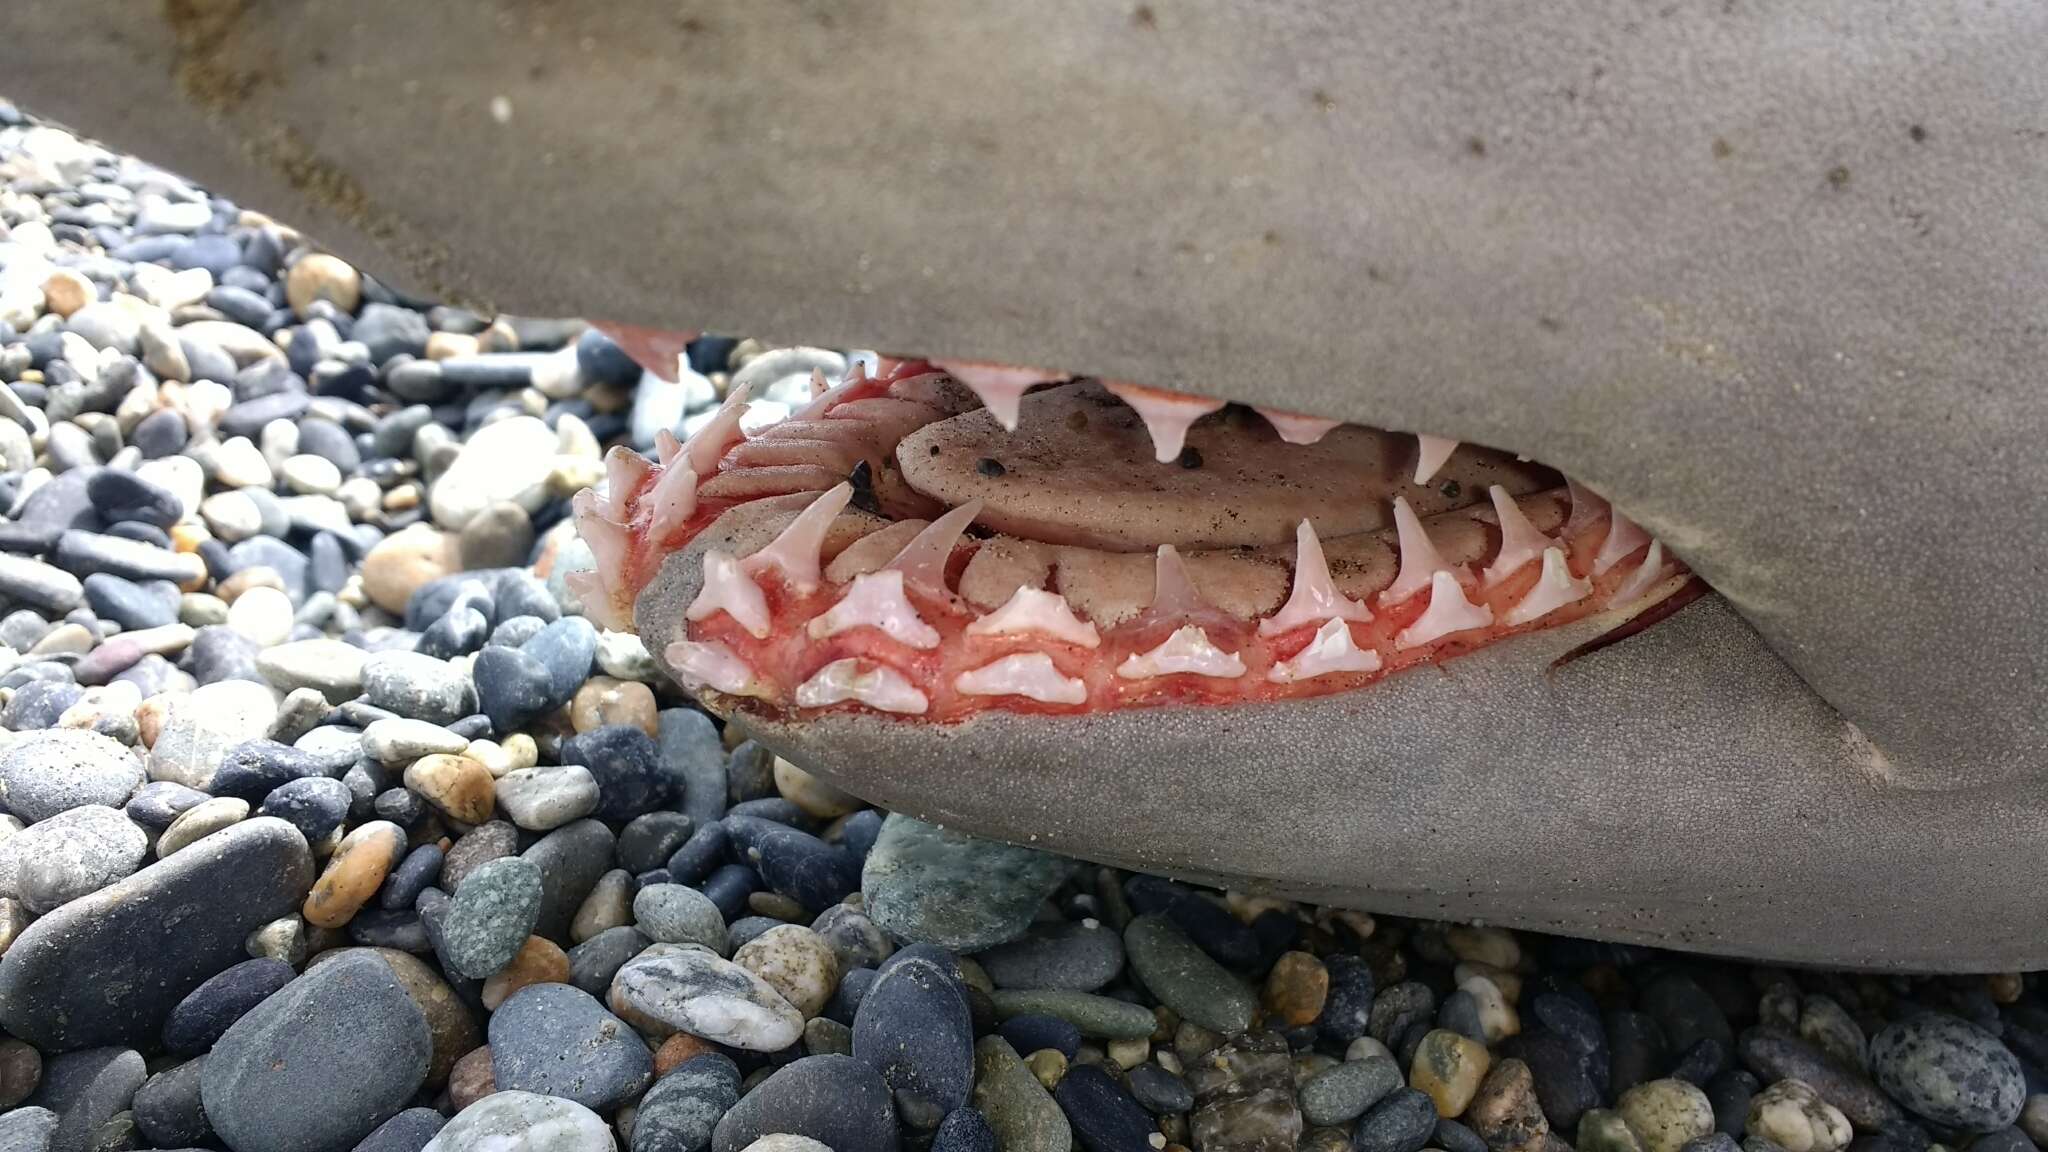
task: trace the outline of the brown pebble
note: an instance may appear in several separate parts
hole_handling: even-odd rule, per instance
[[[337,928],[346,924],[377,890],[392,867],[400,860],[408,844],[404,830],[389,821],[371,821],[357,828],[342,840],[303,904],[302,914],[307,923],[320,927]]]
[[[2013,1004],[2019,1000],[2024,990],[2021,974],[2014,972],[1990,974],[1986,978],[1989,993],[1993,1001],[2000,1004]]]
[[[865,806],[863,801],[784,759],[776,757],[773,764],[773,780],[780,795],[811,816],[827,820],[845,816]]]
[[[479,826],[460,836],[449,850],[442,869],[440,884],[444,891],[454,893],[467,875],[490,860],[518,854],[519,832],[515,826],[503,820],[494,820]]]
[[[646,684],[596,675],[575,692],[570,707],[570,719],[576,732],[583,733],[608,725],[631,725],[641,729],[651,736],[659,736],[658,711],[653,692]]]
[[[0,1109],[11,1109],[26,1100],[39,1087],[42,1071],[42,1057],[34,1047],[19,1039],[8,1037],[0,1040]]]
[[[135,714],[138,726],[138,737],[143,747],[152,748],[176,701],[188,694],[167,692],[149,698],[137,707]]]
[[[1521,1059],[1506,1059],[1491,1067],[1466,1111],[1466,1122],[1488,1145],[1492,1152],[1530,1152],[1541,1147],[1549,1131],[1548,1123],[1537,1098],[1531,1070]]]
[[[791,898],[779,893],[760,891],[749,894],[747,902],[749,910],[759,915],[769,917],[789,923],[807,923],[813,918],[806,915],[801,904]]]
[[[1321,961],[1306,952],[1292,951],[1281,954],[1264,984],[1261,1001],[1266,1013],[1293,1028],[1314,1023],[1322,1011],[1329,987],[1329,973]]]
[[[278,591],[288,591],[281,576],[274,568],[258,565],[239,570],[218,584],[214,593],[224,601],[231,604],[246,592],[258,587],[272,588]]]
[[[377,543],[364,558],[361,570],[363,590],[375,604],[389,612],[403,613],[413,591],[459,567],[456,538],[422,522],[416,522]]]
[[[507,966],[485,980],[480,995],[481,1002],[487,1010],[495,1011],[507,999],[521,988],[540,983],[568,983],[571,973],[571,964],[565,952],[552,941],[540,936],[529,936]]]
[[[1444,1029],[1437,1029],[1426,1034],[1415,1052],[1409,1076],[1410,1086],[1431,1096],[1441,1117],[1454,1118],[1462,1114],[1469,1105],[1490,1065],[1490,1055],[1482,1044],[1463,1035]]]
[[[473,1050],[456,1061],[450,1073],[447,1086],[451,1104],[458,1111],[495,1092],[494,1072],[490,1047],[486,1045]]]
[[[656,1078],[665,1076],[676,1067],[695,1056],[721,1051],[716,1044],[686,1033],[677,1033],[661,1043],[652,1057]]]
[[[488,821],[494,813],[494,778],[482,763],[461,755],[441,753],[423,756],[404,771],[404,785],[453,819],[467,825],[477,825]]]

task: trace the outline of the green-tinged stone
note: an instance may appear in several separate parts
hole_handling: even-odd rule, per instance
[[[997,1152],[1067,1152],[1073,1140],[1070,1125],[1061,1109],[1008,1042],[998,1036],[987,1036],[975,1044],[975,1071],[972,1105],[984,1115],[995,1134]]]
[[[1001,1018],[1030,1013],[1051,1015],[1070,1022],[1086,1036],[1107,1040],[1144,1038],[1151,1035],[1159,1025],[1153,1013],[1144,1007],[1108,997],[1065,990],[996,990],[990,999]]]
[[[1124,932],[1125,950],[1130,963],[1144,983],[1160,1001],[1186,1019],[1224,1034],[1242,1032],[1251,1025],[1258,1004],[1254,992],[1199,948],[1173,922],[1153,913],[1133,919]]]
[[[933,944],[957,952],[974,952],[1014,939],[1025,931],[1041,904],[1074,870],[1073,862],[1044,852],[973,837],[897,814],[890,814],[864,866],[862,887],[868,916],[888,933],[906,941]]]

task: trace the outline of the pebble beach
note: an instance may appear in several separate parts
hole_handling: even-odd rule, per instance
[[[2029,1152],[2048,1143],[2048,1000],[2032,974],[1919,977],[1788,969],[1490,927],[1393,918],[1198,887],[993,842],[875,808],[725,729],[661,674],[636,636],[593,625],[563,578],[596,563],[569,526],[570,497],[605,480],[604,451],[694,429],[739,382],[752,386],[749,430],[774,422],[871,353],[699,336],[670,381],[583,320],[486,315],[402,295],[263,213],[0,104],[0,1152],[1459,1152]]]

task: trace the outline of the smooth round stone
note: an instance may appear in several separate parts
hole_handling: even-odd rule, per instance
[[[839,959],[841,971],[877,966],[894,951],[894,944],[862,910],[845,904],[835,904],[818,915],[811,926],[833,949]],[[1117,946],[1120,954],[1122,945],[1119,939]]]
[[[642,813],[671,806],[682,790],[682,780],[662,762],[658,746],[647,731],[628,725],[608,725],[588,730],[562,742],[562,762],[585,765],[599,786],[602,801],[596,815],[608,821],[626,821]],[[653,720],[650,695],[647,718]],[[645,685],[633,685],[644,692]]]
[[[527,1091],[569,1099],[597,1111],[606,1111],[639,1095],[654,1078],[651,1054],[635,1033],[591,996],[569,985],[556,983],[531,985],[513,994],[492,1015],[488,1029],[494,1082],[500,1091]]]
[[[494,1011],[515,993],[529,986],[545,984],[569,985],[574,972],[566,953],[552,941],[540,936],[528,936],[509,963],[484,981],[479,999],[487,1010]]]
[[[167,528],[178,522],[185,512],[177,493],[132,473],[113,468],[96,470],[88,482],[86,491],[103,518],[110,522],[130,520]]]
[[[740,1101],[741,1074],[732,1061],[721,1053],[706,1053],[686,1059],[658,1080],[639,1102],[631,1146],[632,1152],[703,1152],[710,1147],[718,1121]]]
[[[1355,1152],[1418,1152],[1427,1145],[1436,1128],[1438,1117],[1436,1106],[1427,1094],[1415,1089],[1409,1088],[1395,1091],[1370,1108],[1354,1127],[1352,1140]]]
[[[1415,1052],[1409,1075],[1409,1085],[1431,1095],[1441,1116],[1454,1118],[1464,1113],[1490,1066],[1490,1056],[1483,1043],[1446,1029],[1435,1029],[1426,1034]]]
[[[187,696],[175,700],[151,750],[148,769],[151,779],[171,781],[208,792],[221,759],[230,749],[243,742],[264,737],[277,712],[277,700],[267,686],[238,678],[206,683]],[[218,630],[202,629],[201,637]]]
[[[1298,1103],[1305,1121],[1314,1126],[1331,1126],[1347,1124],[1392,1092],[1404,1086],[1404,1080],[1397,1063],[1384,1047],[1375,1045],[1378,1050],[1360,1059],[1348,1059],[1311,1076],[1300,1086]]]
[[[965,990],[953,974],[949,956],[918,954],[926,945],[914,952],[900,953],[890,961],[863,998],[853,1024],[853,1056],[875,1067],[898,1097],[940,1116],[966,1105],[973,1074],[973,1026]]]
[[[316,689],[331,703],[338,704],[355,697],[362,692],[363,671],[370,655],[364,650],[339,640],[318,638],[290,642],[267,649],[258,656],[258,670],[271,685],[286,693],[304,687]]]
[[[633,905],[636,893],[636,883],[632,874],[623,869],[615,869],[603,875],[579,907],[571,925],[571,938],[579,944],[615,927],[630,925],[634,922]]]
[[[206,836],[223,830],[248,817],[250,810],[249,802],[238,797],[224,796],[211,799],[181,814],[159,836],[155,850],[159,858],[166,858]]]
[[[41,1081],[43,1072],[43,1058],[35,1047],[19,1039],[8,1037],[0,1040],[0,1112],[18,1107],[34,1093]]]
[[[806,911],[817,912],[836,904],[862,885],[862,861],[847,850],[826,843],[808,833],[777,822],[733,812],[723,819],[737,856],[755,869],[768,888],[798,902]]]
[[[1841,1110],[1859,1132],[1895,1131],[1909,1122],[1905,1111],[1868,1078],[1850,1069],[1844,1069],[1833,1059],[1796,1037],[1769,1026],[1747,1028],[1740,1038],[1738,1050],[1744,1065],[1766,1081],[1795,1078],[1814,1087],[1821,1097]],[[1614,1050],[1614,1078],[1622,1076],[1622,1051],[1618,1045]]]
[[[489,771],[477,761],[456,754],[434,754],[418,759],[405,770],[404,781],[406,787],[458,822],[473,825],[489,821],[494,811],[494,781]]]
[[[699,891],[679,884],[655,884],[640,889],[631,901],[635,926],[645,935],[656,942],[674,944],[698,944],[722,955],[728,951],[727,927],[716,905]]]
[[[596,996],[606,996],[619,969],[653,943],[631,926],[623,926],[604,930],[572,948],[567,953],[571,969],[568,982]]]
[[[202,1097],[202,1061],[192,1060],[154,1075],[135,1093],[130,1108],[135,1130],[145,1140],[158,1147],[191,1146],[212,1141],[216,1137],[205,1115]],[[102,1126],[96,1133],[103,1140],[108,1127]]]
[[[429,1021],[386,964],[370,953],[349,953],[314,967],[235,1021],[205,1058],[202,1085],[206,1114],[223,1140],[239,1152],[345,1152],[406,1105],[425,1080],[433,1050]]]
[[[1073,1140],[1072,1129],[1064,1113],[1011,1045],[999,1036],[985,1036],[975,1045],[975,1079],[972,1097],[974,1107],[985,1117],[996,1135],[997,1146],[1007,1152],[1067,1152]]]
[[[619,863],[628,871],[635,874],[664,868],[670,858],[688,840],[695,828],[694,823],[686,813],[671,811],[647,812],[633,819],[621,830],[618,846]]]
[[[776,1052],[795,1043],[801,1035],[804,1017],[768,983],[751,972],[697,945],[654,944],[623,966],[614,977],[609,998],[613,1009],[633,1019],[748,1051]]]
[[[292,824],[312,843],[320,842],[341,826],[347,817],[351,799],[347,786],[340,781],[322,776],[289,781],[272,790],[263,800],[259,810],[262,815],[280,818]]]
[[[417,590],[448,573],[458,565],[454,538],[424,523],[415,523],[388,536],[374,546],[364,558],[360,572],[364,591],[377,606],[389,612],[400,613]]]
[[[467,1106],[443,1127],[421,1152],[616,1152],[617,1145],[608,1126],[600,1116],[572,1100],[521,1091],[498,1091]]]
[[[1042,902],[1073,872],[1073,862],[1048,853],[975,838],[892,813],[867,858],[861,882],[869,917],[898,939],[930,943],[955,951],[972,952],[1014,939],[1026,929]]]
[[[808,1020],[822,1012],[838,985],[841,970],[836,955],[825,941],[810,929],[789,923],[768,928],[743,944],[733,954],[733,962],[764,980]]]
[[[468,874],[457,890],[442,931],[444,960],[460,974],[479,979],[489,977],[511,961],[534,928],[540,913],[543,890],[541,869],[529,859],[508,856],[487,862]]]
[[[433,1108],[415,1107],[401,1112],[387,1120],[356,1146],[353,1152],[420,1152],[445,1126],[446,1118]]]
[[[534,526],[527,510],[516,503],[503,501],[487,506],[471,518],[460,530],[458,545],[464,569],[520,566],[525,564],[532,549],[535,536]]]
[[[1465,1124],[1470,1126],[1462,1136],[1478,1136],[1471,1143],[1484,1147],[1520,1148],[1537,1146],[1550,1132],[1550,1125],[1537,1097],[1534,1078],[1528,1066],[1519,1060],[1510,1058],[1495,1064],[1482,1082],[1464,1116]],[[1442,1143],[1447,1125],[1454,1123],[1447,1118],[1438,1126],[1438,1140]]]
[[[37,823],[70,809],[86,805],[119,807],[145,782],[141,765],[124,745],[97,732],[63,729],[24,732],[0,751],[0,806],[29,824]]]
[[[453,465],[435,482],[429,502],[433,520],[443,528],[459,530],[491,504],[509,500],[530,511],[538,508],[546,498],[548,476],[556,461],[557,433],[539,418],[521,416],[492,423],[476,431],[463,446]]]
[[[723,824],[714,822],[697,828],[686,842],[670,856],[667,867],[672,877],[678,883],[697,885],[728,860],[730,838]]]
[[[784,1133],[770,1133],[760,1137],[747,1146],[746,1152],[834,1152],[828,1146],[817,1140],[799,1135]]]
[[[1218,1032],[1233,1033],[1249,1028],[1258,1004],[1252,991],[1192,942],[1173,921],[1156,914],[1134,918],[1124,931],[1124,947],[1132,968],[1159,1000],[1188,1020]]]
[[[204,980],[244,958],[243,941],[252,931],[292,910],[312,882],[312,863],[303,836],[282,821],[253,818],[107,888],[48,914],[14,938],[0,967],[0,1023],[8,1032],[46,1048],[67,1049],[114,1043],[155,1044],[164,1020],[178,1002]]]
[[[1508,1038],[1497,1049],[1498,1054],[1516,1059],[1527,1065],[1544,1114],[1557,1130],[1571,1130],[1587,1110],[1600,1104],[1604,1095],[1587,1070],[1587,1060],[1556,1033],[1539,1029]],[[1714,1094],[1714,1087],[1723,1078],[1717,1077],[1706,1088],[1714,1104],[1718,1126],[1723,1115],[1722,1103]],[[1742,1110],[1746,1110],[1748,1092],[1753,1090],[1753,1084],[1743,1090]],[[1735,1117],[1736,1130],[1740,1131],[1740,1114]]]
[[[479,611],[467,606],[457,606],[435,621],[421,636],[417,649],[420,654],[442,659],[474,652],[483,646],[487,639],[489,631],[488,619]]]
[[[84,578],[83,584],[88,604],[101,619],[113,620],[128,629],[146,629],[176,623],[180,616],[181,596],[176,585],[163,582],[140,584],[104,573],[93,573]]]
[[[1307,952],[1291,951],[1282,954],[1274,964],[1261,991],[1261,1004],[1270,1018],[1289,1027],[1300,1027],[1314,1023],[1320,1016],[1328,994],[1330,974],[1320,960]]]
[[[399,717],[377,719],[367,726],[362,733],[362,749],[365,754],[384,764],[407,764],[426,755],[460,753],[469,743],[468,739],[440,725],[421,720]]]
[[[534,831],[544,831],[565,826],[598,810],[600,796],[599,786],[588,769],[577,764],[559,767],[522,769],[508,772],[495,781],[495,802],[517,826]]]
[[[550,709],[565,704],[589,677],[598,642],[597,630],[586,620],[575,615],[551,621],[524,643],[520,651],[541,663],[548,671]]]
[[[1194,1104],[1193,1093],[1184,1080],[1155,1063],[1148,1061],[1131,1068],[1127,1077],[1132,1096],[1148,1111],[1156,1115],[1164,1115],[1188,1111]]]
[[[836,1152],[893,1152],[900,1147],[899,1131],[888,1088],[871,1067],[849,1056],[821,1055],[798,1059],[767,1077],[725,1114],[716,1126],[710,1152],[741,1152],[761,1137],[774,1132],[804,1136],[822,1142]]]
[[[300,909],[306,921],[316,927],[337,928],[347,923],[375,893],[392,867],[402,858],[407,844],[404,830],[391,822],[379,820],[359,825],[340,842]]]
[[[1771,1141],[1789,1152],[1836,1152],[1846,1146],[1853,1134],[1850,1124],[1840,1110],[1822,1100],[1811,1086],[1795,1080],[1780,1080],[1765,1088],[1751,1099],[1745,1123],[1746,1133]]]
[[[609,725],[626,725],[635,727],[651,737],[658,731],[658,711],[652,690],[645,684],[634,681],[623,681],[607,676],[594,677],[577,690],[570,702],[570,716],[573,727],[581,734]]]
[[[1989,1132],[2011,1126],[2019,1116],[2027,1095],[2024,1076],[2016,1056],[1988,1032],[1962,1019],[1941,1013],[1921,1012],[1889,1024],[1872,1037],[1870,1045],[1871,1070],[1878,1086],[1910,1111],[1936,1123],[1970,1132]]]
[[[1018,939],[978,953],[975,957],[997,987],[1032,989],[1063,989],[1092,992],[1107,984],[1122,972],[1125,960],[1124,940],[1113,930],[1098,923],[1061,922],[1034,926],[1030,932]]]
[[[1151,1010],[1128,1002],[1094,994],[1057,990],[998,989],[989,997],[997,1013],[1002,1018],[1025,1014],[1041,1014],[1055,1016],[1072,1024],[1086,1036],[1107,1040],[1147,1038],[1159,1025]]]
[[[773,763],[773,778],[777,792],[808,814],[822,820],[828,820],[851,814],[865,806],[863,801],[778,756]]]
[[[283,460],[278,470],[282,479],[291,491],[302,494],[330,495],[338,489],[343,479],[340,471],[333,462],[320,456],[303,453],[289,456]]]
[[[256,958],[239,963],[208,979],[177,1004],[164,1024],[162,1043],[166,1050],[179,1055],[198,1055],[207,1051],[237,1020],[294,979],[296,974],[290,965],[272,958]]]
[[[303,320],[309,317],[316,302],[327,302],[343,313],[353,313],[362,298],[362,277],[351,265],[337,257],[323,253],[309,253],[292,264],[285,278],[286,300],[296,316]]]
[[[406,717],[443,725],[477,712],[476,694],[467,675],[444,659],[413,652],[396,651],[373,654],[362,665],[363,694],[369,703]]]
[[[1157,1131],[1152,1117],[1098,1065],[1078,1065],[1070,1068],[1053,1089],[1053,1097],[1067,1117],[1079,1142],[1090,1152],[1137,1152],[1150,1147],[1149,1138]]]
[[[547,666],[522,650],[492,645],[485,647],[477,656],[472,672],[482,711],[491,719],[494,728],[501,732],[516,730],[554,707],[551,679]]]
[[[493,820],[462,835],[449,849],[441,872],[440,883],[445,890],[456,891],[471,871],[489,860],[517,854],[519,841],[518,829],[503,820]]]
[[[1640,1084],[1623,1093],[1614,1109],[1641,1142],[1646,1152],[1676,1152],[1687,1142],[1711,1134],[1714,1130],[1714,1117],[1710,1101],[1697,1086],[1675,1079],[1659,1079]]]
[[[146,858],[148,835],[119,810],[97,804],[67,809],[0,842],[0,878],[12,873],[13,888],[25,908],[40,915],[107,887],[133,874]]]
[[[134,1050],[108,1047],[53,1055],[45,1065],[43,1083],[34,1101],[55,1110],[61,1118],[51,1146],[58,1150],[84,1146],[97,1138],[105,1126],[128,1107],[148,1076],[142,1057]]]

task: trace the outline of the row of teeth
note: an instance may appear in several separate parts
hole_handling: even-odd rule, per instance
[[[1499,621],[1511,627],[1531,623],[1592,595],[1592,578],[1573,576],[1563,546],[1535,528],[1503,488],[1490,489],[1503,543],[1494,562],[1478,575],[1447,565],[1405,499],[1394,501],[1402,564],[1394,582],[1374,599],[1385,610],[1428,590],[1424,613],[1394,637],[1395,651],[1411,650],[1496,623],[1492,608],[1469,600],[1465,585],[1495,586],[1532,561],[1541,565],[1538,581]],[[942,636],[919,615],[906,589],[945,601],[956,599],[944,583],[946,561],[980,507],[971,502],[932,522],[883,568],[853,577],[841,599],[806,625],[810,639],[826,639],[866,627],[914,650],[936,649]],[[702,587],[684,615],[696,623],[724,614],[754,638],[766,640],[772,629],[770,609],[759,579],[772,574],[800,596],[820,588],[825,532],[851,499],[851,485],[842,485],[818,497],[766,547],[742,559],[719,549],[704,553]],[[1266,673],[1278,685],[1381,670],[1381,655],[1357,645],[1347,623],[1373,620],[1372,607],[1337,592],[1314,528],[1304,520],[1297,529],[1296,567],[1290,599],[1257,627],[1268,638],[1313,625],[1318,628],[1308,646]],[[907,677],[889,666],[849,657],[828,664],[795,690],[798,707],[817,708],[852,701],[886,712],[923,714],[931,702]],[[1592,577],[1604,575],[1648,543],[1645,558],[1612,600],[1622,606],[1646,594],[1667,572],[1662,545],[1592,494],[1575,486],[1565,539],[1603,518],[1611,524],[1593,560]],[[1096,625],[1077,617],[1063,596],[1022,586],[1004,604],[966,625],[967,636],[1037,638],[1091,650],[1102,644]],[[1088,699],[1084,681],[1061,673],[1048,653],[1015,653],[957,676],[952,688],[966,696],[1016,696],[1048,704],[1077,705]],[[1184,623],[1157,646],[1123,659],[1114,672],[1125,681],[1177,675],[1236,680],[1248,672],[1240,655],[1219,648],[1200,624]],[[744,659],[719,642],[682,640],[670,645],[665,655],[686,678],[728,695],[769,696],[769,689]],[[1152,616],[1167,619],[1200,616],[1205,608],[1175,547],[1157,549]]]
[[[1158,463],[1174,462],[1182,453],[1187,432],[1197,420],[1226,406],[1227,402],[1105,379],[1103,386],[1138,414],[1150,436]],[[1023,397],[1032,387],[1062,378],[1037,370],[959,361],[934,362],[973,392],[1007,432],[1017,430]],[[1254,407],[1286,444],[1313,445],[1343,422],[1262,407]],[[1414,483],[1427,484],[1459,446],[1460,441],[1420,434]]]

